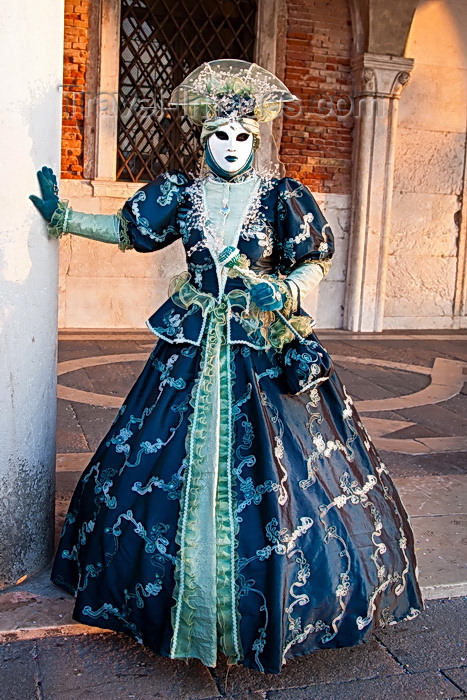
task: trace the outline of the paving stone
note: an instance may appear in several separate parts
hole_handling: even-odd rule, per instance
[[[464,418],[467,416],[467,395],[464,393],[460,393],[448,400],[441,403],[440,405],[447,410],[454,413],[459,415]],[[467,375],[466,373],[465,381],[467,382]],[[467,384],[464,384],[464,388],[466,388]]]
[[[64,472],[68,471],[81,473],[87,465],[93,456],[93,452],[84,452],[72,453],[68,452],[66,453],[57,453],[56,458],[56,468],[57,472]]]
[[[360,378],[344,366],[339,364],[336,361],[335,365],[337,373],[341,381],[344,385],[353,399],[357,401],[363,400],[367,398],[375,398],[371,392],[368,395],[368,389],[360,385]]]
[[[72,618],[72,612],[74,605],[74,597],[52,583],[50,578],[52,562],[39,573],[27,578],[21,583],[0,591],[0,633],[3,639],[8,638],[8,633],[19,631],[30,630],[33,635],[43,636],[45,630],[50,627],[60,627],[71,624],[76,625]]]
[[[458,586],[467,581],[466,551],[467,539],[467,475],[396,479],[395,482],[404,504],[410,515],[415,538],[415,547],[420,573],[420,584],[424,587],[429,587],[433,590],[426,589],[425,594],[433,599],[447,593],[446,586]],[[460,594],[462,588],[456,592]]]
[[[385,433],[384,437],[396,439],[421,439],[431,437],[444,437],[444,432],[433,427],[428,427],[424,425],[415,424],[390,432]]]
[[[102,355],[109,355],[123,353],[132,353],[140,351],[141,342],[133,338],[129,338],[127,339],[116,340],[98,339],[96,342],[99,352],[95,354]]]
[[[421,406],[399,410],[401,416],[407,420],[440,430],[442,434],[447,436],[464,435],[467,433],[467,418],[444,408],[444,404],[432,404]]]
[[[467,617],[467,597],[435,600],[426,602],[426,608],[416,619],[405,622],[376,631],[375,635],[404,667],[415,673],[433,668],[438,669],[462,666],[467,658],[467,643],[465,633],[465,621]]]
[[[24,590],[0,594],[0,632],[24,629],[40,629],[46,627],[73,624],[72,615],[73,599],[65,593],[59,597],[50,598],[47,596],[30,593]]]
[[[85,368],[81,368],[63,374],[58,376],[58,383],[64,386],[79,389],[84,391],[93,392],[95,391],[93,384]]]
[[[35,642],[13,642],[0,646],[0,679],[1,697],[7,700],[37,700],[38,696],[36,682],[37,666],[34,658],[35,654]]]
[[[434,453],[430,454],[416,455],[390,452],[383,450],[379,450],[380,456],[394,478],[411,477],[416,477],[423,478],[427,475],[446,475],[467,474],[467,454],[463,452]]]
[[[109,364],[90,366],[86,368],[86,372],[94,392],[114,396],[120,396],[123,400],[135,382],[142,370],[146,360],[135,362],[118,362]],[[78,387],[83,389],[86,387]]]
[[[320,683],[329,681],[330,673],[341,681],[362,678],[369,678],[401,673],[402,669],[399,665],[376,640],[372,638],[369,642],[350,648],[321,650],[310,655],[288,660],[279,674],[265,674],[240,666],[232,666],[227,675],[225,661],[217,666],[214,672],[218,686],[225,692],[234,695],[255,691],[288,688],[298,688],[306,686],[312,683]]]
[[[97,340],[83,340],[75,339],[65,340],[60,338],[58,345],[58,363],[84,357],[90,357],[102,354]]]
[[[414,345],[415,350],[420,352],[422,348],[425,353],[431,353],[439,356],[444,355],[453,359],[457,359],[463,361],[467,361],[467,337],[465,334],[460,334],[457,338],[451,336],[450,340],[440,340],[426,339],[421,341],[420,344],[417,340]]]
[[[56,586],[51,582],[50,578],[52,563],[46,567],[40,572],[24,580],[22,583],[9,588],[8,591],[13,591],[27,593],[32,595],[45,596],[51,599],[72,598],[60,588]],[[0,602],[5,591],[6,590],[0,591]]]
[[[58,547],[60,538],[66,515],[68,511],[69,503],[69,499],[62,498],[58,493],[55,500],[55,538],[54,536],[55,551]]]
[[[348,354],[358,357],[370,357],[376,359],[382,359],[404,363],[431,367],[433,363],[433,359],[438,353],[434,353],[431,349],[427,351],[423,348],[426,341],[398,340],[375,340],[352,340],[346,341],[347,349]]]
[[[37,642],[39,664],[42,678],[44,700],[54,700],[61,698],[76,700],[151,700],[157,698],[161,700],[197,700],[207,698],[216,698],[220,695],[209,671],[196,660],[188,662],[168,659],[160,657],[122,635],[110,633],[103,635],[98,634],[42,639]]]
[[[393,396],[407,392],[401,391],[399,392],[383,387],[379,381],[381,370],[371,365],[362,365],[350,362],[345,362],[345,367],[347,372],[345,381],[338,369],[338,373],[345,385],[351,395],[358,400],[379,400],[393,397]],[[393,370],[392,375],[396,374]]]
[[[379,678],[366,681],[353,681],[346,683],[339,683],[312,685],[300,689],[273,691],[267,695],[268,700],[355,700],[359,698],[366,700],[415,700],[450,700],[465,697],[451,682],[438,672],[412,674],[403,674],[393,677]]]
[[[109,364],[98,365],[77,369],[58,376],[58,382],[60,385],[84,391],[97,393],[112,396],[121,396],[122,400],[126,396],[136,380],[144,366],[144,361],[140,362],[117,362]]]
[[[372,412],[364,411],[358,411],[362,417],[373,418],[378,418],[386,420],[390,420],[401,421],[405,420],[398,412],[390,410],[392,411],[370,411]]]
[[[56,471],[56,488],[55,511],[55,541],[57,545],[68,509],[71,498],[82,471]]]
[[[412,518],[411,522],[415,539],[415,550],[420,573],[420,586],[446,586],[450,584],[459,584],[467,581],[467,563],[466,559],[467,533],[467,514],[434,517],[426,516]]]
[[[218,700],[220,696],[224,700],[266,700],[267,696],[265,691],[254,691],[250,692],[247,692],[240,695],[227,695],[217,696],[214,698],[204,698],[201,700]]]
[[[467,513],[467,475],[445,475],[441,476],[426,476],[422,479],[414,478],[397,479],[396,483],[404,502],[412,518],[422,516],[432,516]]]
[[[82,471],[56,471],[56,490],[64,500],[70,500],[75,489],[78,481],[81,475]]]
[[[64,400],[58,399],[57,404],[57,419],[56,446],[57,452],[85,452],[89,451],[89,446],[87,442],[85,434],[78,420],[72,404]]]
[[[456,668],[444,669],[442,670],[443,674],[449,678],[456,686],[462,690],[467,693],[467,665]]]
[[[86,436],[89,447],[89,451],[95,451],[110,428],[113,421],[119,409],[94,406],[75,402],[73,408],[77,417],[79,424],[82,428]]]
[[[381,335],[381,340],[375,339],[371,341],[353,341],[349,340],[349,344],[356,350],[360,345],[368,355],[372,351],[387,359],[414,364],[422,364],[426,366],[432,366],[432,361],[435,356],[443,357],[452,359],[467,360],[467,334],[460,334],[456,339],[450,332],[448,340],[432,339],[424,337],[416,338],[410,332],[411,339],[385,340]]]
[[[390,396],[400,396],[421,391],[430,384],[430,377],[424,374],[413,372],[393,369],[376,365],[359,363],[354,365],[352,362],[351,367],[355,373],[361,376],[363,380],[369,381],[387,391]]]
[[[234,695],[223,696],[223,700],[266,700],[267,696],[266,696],[265,692],[260,691],[258,692],[253,692],[246,694],[242,693],[241,695],[237,695],[233,696]],[[210,698],[205,700],[211,700]]]

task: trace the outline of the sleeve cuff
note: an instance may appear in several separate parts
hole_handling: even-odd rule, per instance
[[[286,277],[284,281],[289,284],[291,283],[298,289],[297,298],[297,302],[300,306],[301,301],[317,286],[324,276],[325,270],[320,261],[309,261],[311,262],[306,262],[296,268]]]
[[[285,278],[287,279],[283,280],[289,289],[293,305],[292,308],[292,313],[296,312],[300,305],[300,289],[297,283],[292,279]]]
[[[119,227],[119,249],[123,251],[134,248],[129,235],[128,230],[129,226],[129,222],[123,214],[123,210],[122,209],[117,212],[116,217],[118,221]]]
[[[68,231],[66,230],[69,216],[71,211],[67,201],[60,200],[57,204],[57,208],[53,214],[51,219],[47,226],[48,233],[51,238],[58,239]]]

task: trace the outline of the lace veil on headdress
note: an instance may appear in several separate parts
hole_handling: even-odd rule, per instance
[[[259,122],[267,122],[273,120],[281,111],[284,102],[297,99],[276,76],[256,64],[234,59],[222,59],[208,62],[203,64],[190,73],[172,93],[170,104],[182,106],[186,114],[192,122],[198,125],[221,118],[231,120],[249,119]]]

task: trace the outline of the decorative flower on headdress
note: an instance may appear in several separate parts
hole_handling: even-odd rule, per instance
[[[280,112],[284,102],[296,100],[283,83],[271,73],[256,64],[240,60],[224,59],[204,63],[187,76],[183,82],[173,91],[170,101],[172,105],[182,105],[186,114],[194,124],[202,125],[205,121],[221,117],[233,119],[250,118],[260,122],[272,121]]]

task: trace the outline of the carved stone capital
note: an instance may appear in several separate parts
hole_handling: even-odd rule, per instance
[[[355,88],[355,97],[369,96],[385,98],[399,98],[402,88],[407,84],[414,63],[413,59],[389,55],[364,53],[352,59],[352,67],[354,72]]]

